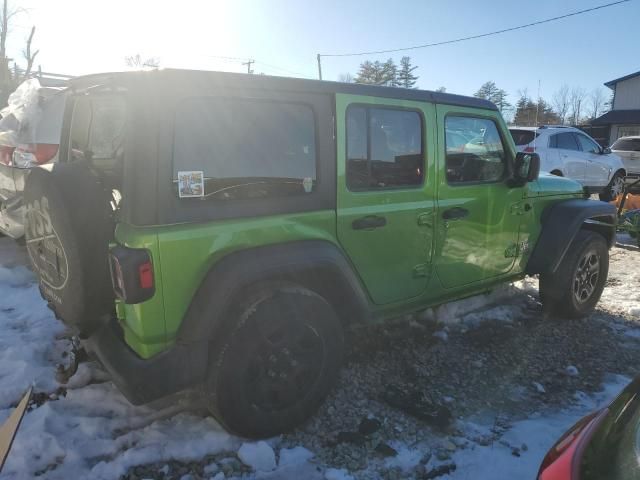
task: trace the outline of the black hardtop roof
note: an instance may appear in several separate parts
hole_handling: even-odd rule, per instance
[[[160,84],[195,84],[200,83],[213,84],[217,87],[285,90],[314,93],[339,93],[421,101],[459,106],[496,110],[496,106],[490,101],[478,98],[433,91],[336,82],[263,75],[252,75],[236,73],[177,69],[162,69],[147,71],[101,73],[72,78],[69,82],[70,89],[83,89],[101,85],[111,84],[115,86],[131,87],[142,82],[156,82]]]

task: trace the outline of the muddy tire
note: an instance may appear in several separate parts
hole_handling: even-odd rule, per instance
[[[230,431],[246,438],[265,438],[290,431],[314,414],[336,382],[343,359],[344,339],[342,325],[335,311],[324,298],[305,288],[289,286],[259,288],[250,294],[231,312],[232,326],[225,337],[213,350],[206,386],[209,410]]]
[[[623,173],[619,171],[615,173],[612,179],[609,184],[602,193],[599,194],[599,198],[601,201],[610,202],[616,200],[622,193],[624,185],[624,177]]]
[[[83,335],[88,335],[97,324],[98,318],[113,309],[113,297],[108,266],[108,243],[112,237],[113,223],[108,193],[104,191],[97,179],[84,164],[57,164],[49,168],[36,168],[31,171],[27,179],[24,196],[26,205],[25,240],[32,267],[38,277],[41,294],[57,317]]]
[[[609,261],[608,249],[604,238],[596,232],[581,230],[577,234],[564,258],[554,274],[541,274],[540,279],[540,295],[545,310],[550,313],[569,318],[579,318],[589,315],[594,309],[601,296],[608,275]]]

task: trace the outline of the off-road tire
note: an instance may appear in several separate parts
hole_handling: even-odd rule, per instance
[[[108,245],[113,233],[113,221],[108,192],[104,191],[98,179],[85,164],[76,163],[72,164],[56,164],[47,168],[33,168],[26,181],[24,196],[27,213],[25,221],[25,240],[32,267],[38,277],[41,294],[57,317],[73,328],[82,336],[86,336],[97,326],[99,317],[113,309],[113,295],[108,264]]]
[[[622,195],[622,188],[624,185],[624,176],[622,172],[618,171],[614,175],[610,182],[602,193],[599,194],[599,198],[601,201],[610,202],[616,200],[618,196]]]
[[[312,416],[325,399],[337,379],[342,362],[344,346],[343,328],[338,315],[326,300],[314,292],[298,286],[286,285],[271,286],[266,285],[243,294],[244,299],[229,311],[230,326],[220,342],[212,341],[208,378],[205,386],[209,410],[229,431],[247,438],[265,438],[290,431]],[[288,398],[286,403],[281,397],[292,392],[295,399]],[[300,347],[292,340],[299,336],[301,340]],[[290,391],[282,386],[295,385]],[[274,405],[267,405],[269,397]],[[295,367],[291,358],[296,358]],[[304,375],[305,367],[309,373]],[[300,369],[296,374],[292,370]]]
[[[555,273],[540,275],[540,294],[544,309],[551,314],[568,318],[581,318],[590,314],[594,309],[599,300],[605,285],[608,273],[609,263],[608,248],[603,236],[593,231],[581,230],[577,234]],[[597,278],[589,277],[594,280],[585,288],[581,287],[581,281],[578,277],[579,273],[584,271],[584,265],[585,258],[593,259],[595,254],[598,264]],[[587,290],[591,293],[582,301],[578,300],[579,292],[584,294]],[[583,275],[589,276],[588,272]]]

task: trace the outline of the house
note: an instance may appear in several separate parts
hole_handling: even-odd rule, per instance
[[[600,126],[608,128],[609,145],[622,136],[636,135],[640,135],[640,71],[607,82],[603,84],[613,91],[613,101],[612,109],[603,115],[593,120],[591,124],[595,127]]]

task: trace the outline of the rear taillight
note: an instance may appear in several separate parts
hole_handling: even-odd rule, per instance
[[[54,158],[58,151],[58,144],[49,144],[39,143],[37,144],[28,144],[18,146],[13,153],[13,162],[15,166],[22,168],[27,168],[46,163]]]
[[[523,151],[523,152],[528,153],[534,153],[535,151],[535,147],[529,146],[527,146]]]
[[[153,264],[149,252],[144,249],[136,249],[117,246],[110,251],[109,258],[112,282],[115,295],[126,304],[135,304],[143,302],[151,298],[155,292],[154,273]]]
[[[0,145],[0,163],[7,165],[11,165],[12,164],[14,149],[15,151],[15,147],[11,146]]]
[[[538,475],[538,480],[578,480],[580,467],[584,451],[590,440],[597,429],[608,413],[608,409],[604,409],[600,411],[590,414],[579,421],[567,432],[563,435],[549,451],[545,457],[540,467]]]

